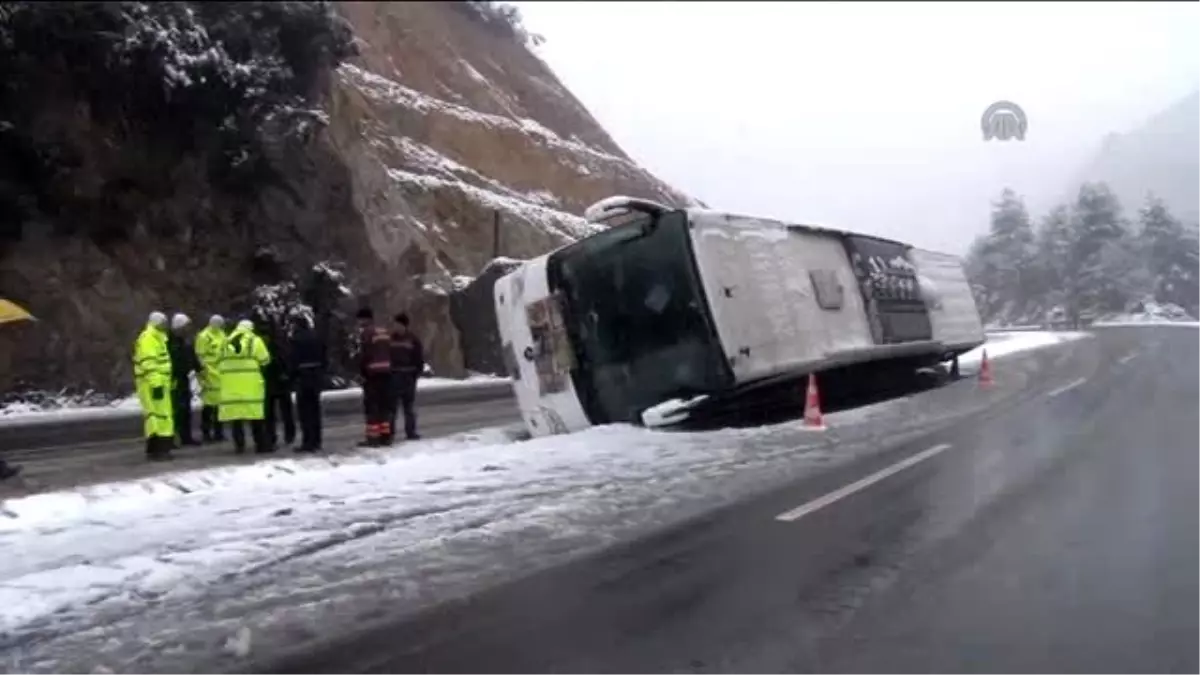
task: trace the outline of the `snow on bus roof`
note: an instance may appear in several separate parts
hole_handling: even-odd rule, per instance
[[[721,211],[701,206],[691,206],[683,209],[687,212],[690,218],[700,215],[719,218],[739,227],[764,229],[772,228],[821,234],[838,237],[852,236],[900,246],[909,249],[917,248],[913,244],[881,236],[815,224],[791,223],[775,219]],[[610,226],[618,226],[625,222],[619,216],[638,211],[652,212],[672,210],[672,207],[651,200],[624,195],[615,195],[598,200],[586,209],[583,217],[590,222],[606,224]]]
[[[837,236],[853,236],[903,246],[907,248],[915,248],[912,244],[880,236],[821,225],[798,223],[792,223],[766,217],[752,216],[703,208],[692,207],[687,209],[689,216],[696,215],[705,215],[711,217],[717,217],[739,226],[771,227]]]

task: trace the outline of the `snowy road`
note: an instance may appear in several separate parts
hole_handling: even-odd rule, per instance
[[[997,387],[1008,389],[986,411],[867,449],[850,440],[829,456],[816,449],[799,450],[786,461],[740,468],[732,475],[763,479],[760,489],[731,502],[713,497],[690,518],[605,550],[412,616],[399,616],[249,668],[256,672],[1110,672],[1197,673],[1200,636],[1198,481],[1200,466],[1196,329],[1109,328],[1068,350],[1052,349],[1021,364],[997,360]],[[951,393],[966,401],[977,393],[957,384],[928,396]],[[766,479],[768,468],[791,474],[779,482]],[[709,478],[709,485],[729,485],[732,476]],[[812,463],[823,456],[826,465],[814,473]],[[757,448],[779,447],[762,437]]]
[[[5,453],[24,452],[52,453],[75,444],[130,441],[139,441],[141,433],[141,414],[136,398],[126,398],[107,406],[73,407],[34,411],[21,403],[0,408],[0,450]],[[512,397],[507,379],[476,375],[466,379],[422,378],[419,382],[419,399],[424,406],[498,400]],[[321,397],[324,414],[328,417],[343,417],[349,415],[361,415],[361,391],[358,387],[324,392]],[[193,426],[199,423],[199,399],[193,401]]]
[[[101,442],[6,452],[4,456],[25,467],[20,481],[5,484],[5,492],[11,494],[42,492],[110,481],[149,477],[167,470],[176,471],[203,469],[207,467],[249,465],[264,459],[252,453],[234,455],[231,442],[180,449],[168,465],[146,462],[142,444],[139,440]],[[510,395],[489,400],[441,403],[421,401],[418,407],[420,432],[427,438],[436,438],[486,427],[517,422],[520,418],[515,402]],[[354,444],[363,437],[362,414],[326,414],[323,436],[325,449],[335,453],[354,451]],[[287,458],[294,453],[282,450],[277,457]]]
[[[1075,346],[1022,351],[1078,336],[1062,334],[1006,340],[989,348],[997,361],[995,387],[981,391],[971,379],[922,395],[828,416],[829,432],[809,433],[792,424],[700,434],[664,433],[612,425],[567,437],[514,442],[512,432],[498,429],[368,454],[333,465],[326,459],[287,460],[98,486],[84,492],[43,494],[4,502],[0,546],[21,554],[0,560],[0,650],[8,660],[5,669],[43,672],[68,670],[157,671],[236,670],[288,648],[309,647],[371,621],[408,613],[538,568],[550,566],[802,477],[879,453],[897,443],[996,409],[1079,357]]]

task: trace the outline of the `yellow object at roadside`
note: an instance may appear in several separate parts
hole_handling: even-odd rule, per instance
[[[29,312],[15,303],[6,299],[0,298],[0,324],[21,321],[31,321],[36,320]]]

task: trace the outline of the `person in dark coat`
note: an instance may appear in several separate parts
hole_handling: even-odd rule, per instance
[[[310,320],[306,316],[295,320],[289,347],[292,376],[296,391],[296,407],[301,436],[301,444],[296,448],[296,452],[315,452],[322,449],[322,424],[320,400],[324,379],[328,366],[326,346],[317,334]]]
[[[392,396],[390,408],[391,429],[395,429],[398,412],[403,411],[405,435],[408,440],[420,439],[416,427],[415,399],[418,380],[425,367],[423,346],[419,338],[411,331],[409,317],[403,312],[394,316],[390,342],[392,382]]]
[[[176,438],[180,446],[195,446],[200,444],[192,437],[191,420],[191,408],[192,394],[190,384],[190,374],[196,370],[198,365],[192,344],[187,335],[191,322],[187,314],[177,313],[171,319],[171,331],[168,337],[168,352],[171,363],[171,377],[172,415]]]
[[[271,360],[262,368],[265,388],[264,411],[264,423],[266,428],[267,446],[273,449],[279,446],[278,423],[282,421],[284,445],[290,446],[295,441],[296,429],[292,397],[291,371],[286,342],[279,336],[277,327],[273,325],[259,324],[265,325],[264,340]]]
[[[375,325],[373,311],[369,308],[362,308],[357,314],[359,329],[359,368],[362,379],[362,386],[366,437],[359,447],[378,447],[390,444],[392,437],[390,421],[391,381],[390,336],[386,328]]]

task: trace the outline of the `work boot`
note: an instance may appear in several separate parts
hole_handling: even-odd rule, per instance
[[[172,459],[171,452],[174,444],[172,438],[157,436],[149,438],[148,449],[148,455],[150,460],[155,461],[166,461]]]
[[[161,437],[155,436],[151,436],[146,438],[145,450],[148,461],[158,461],[163,458],[164,448]]]

